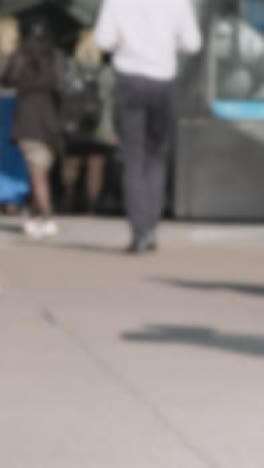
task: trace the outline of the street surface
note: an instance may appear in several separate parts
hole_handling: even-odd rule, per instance
[[[264,226],[233,226],[163,223],[159,234],[161,251],[138,257],[127,256],[122,251],[130,237],[126,225],[122,220],[86,218],[64,218],[60,219],[61,233],[56,240],[36,242],[26,240],[21,233],[19,220],[0,218],[0,441],[0,468],[264,468]]]

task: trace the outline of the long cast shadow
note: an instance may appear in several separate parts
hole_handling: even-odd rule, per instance
[[[121,335],[121,339],[130,342],[136,343],[163,344],[176,344],[204,347],[214,349],[219,349],[224,351],[260,357],[264,357],[264,336],[260,335],[251,335],[231,334],[220,332],[210,328],[177,326],[173,325],[146,325],[141,331],[135,332],[126,332]]]
[[[264,285],[255,283],[248,283],[217,281],[188,280],[179,279],[173,278],[152,278],[151,281],[160,283],[171,287],[196,290],[213,292],[226,291],[243,294],[253,295],[260,296],[264,296]]]
[[[87,252],[97,254],[107,254],[115,256],[118,255],[124,255],[125,253],[124,249],[117,247],[106,246],[92,243],[88,244],[84,243],[64,242],[58,242],[53,239],[49,241],[41,240],[34,241],[28,240],[24,240],[19,243],[29,247],[33,247],[54,249],[64,251],[71,250]]]
[[[0,231],[12,234],[22,234],[23,232],[22,227],[18,224],[14,224],[6,223],[2,221],[0,223]]]
[[[86,251],[92,253],[104,254],[115,255],[125,255],[125,249],[113,246],[107,246],[94,243],[76,242],[65,242],[56,240],[56,238],[46,241],[43,239],[36,240],[25,237],[21,224],[16,223],[14,224],[2,221],[0,221],[0,232],[8,233],[12,235],[19,234],[18,241],[20,245],[24,245],[28,247],[50,248],[64,250],[73,250]]]

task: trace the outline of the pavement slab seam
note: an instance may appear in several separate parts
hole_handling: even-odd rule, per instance
[[[191,453],[208,468],[221,468],[217,461],[198,447],[174,424],[168,419],[156,405],[152,402],[124,376],[120,372],[113,368],[112,364],[103,357],[96,353],[90,344],[84,343],[80,336],[72,329],[67,328],[57,317],[53,310],[52,312],[49,307],[47,307],[42,309],[41,316],[48,326],[56,327],[57,329],[71,340],[73,345],[78,347],[81,352],[91,359],[102,372],[107,375],[120,388],[127,393],[128,393],[144,407],[156,420],[163,428],[173,436],[177,438],[181,445]]]

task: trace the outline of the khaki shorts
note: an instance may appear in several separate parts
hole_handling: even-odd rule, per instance
[[[29,165],[48,170],[52,167],[54,160],[54,155],[49,145],[40,141],[34,140],[24,139],[19,141],[19,147],[22,152],[24,156],[26,161]]]

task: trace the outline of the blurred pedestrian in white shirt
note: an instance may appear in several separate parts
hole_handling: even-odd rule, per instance
[[[178,72],[178,52],[198,53],[202,46],[202,38],[192,5],[191,0],[104,0],[94,33],[96,44],[103,50],[113,53],[113,62],[117,75],[116,98],[117,126],[124,163],[124,188],[126,208],[133,229],[133,240],[129,250],[135,254],[155,247],[154,232],[163,210],[166,173],[171,127],[173,118],[174,82]]]

